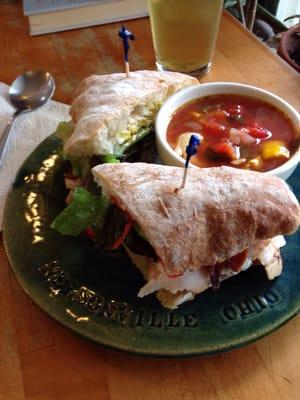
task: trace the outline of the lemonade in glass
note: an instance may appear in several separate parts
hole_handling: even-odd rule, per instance
[[[167,70],[198,74],[200,74],[209,70],[217,36],[220,18],[223,4],[223,0],[148,0],[149,12],[157,66],[159,70]]]

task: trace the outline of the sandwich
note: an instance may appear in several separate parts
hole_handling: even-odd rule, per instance
[[[95,75],[85,78],[80,84],[76,92],[75,97],[70,109],[70,114],[72,118],[72,122],[62,135],[64,142],[64,153],[71,157],[85,157],[100,156],[110,154],[119,155],[130,145],[151,129],[156,115],[163,102],[171,95],[181,89],[199,83],[197,79],[184,74],[173,72],[164,72],[145,70],[131,72],[128,77],[123,73],[118,73],[106,75]]]
[[[173,310],[181,304],[192,299],[198,294],[209,288],[216,290],[222,281],[250,268],[254,264],[258,264],[265,268],[267,279],[273,279],[281,274],[283,265],[279,249],[286,244],[283,235],[294,233],[298,229],[300,221],[300,209],[297,199],[284,181],[271,175],[225,167],[202,169],[190,168],[186,187],[178,189],[182,180],[183,168],[140,163],[100,164],[91,170],[96,182],[102,189],[102,194],[117,212],[118,219],[123,221],[123,226],[118,226],[118,234],[106,248],[112,250],[123,246],[133,262],[142,273],[147,283],[138,290],[138,296],[143,297],[155,292],[162,305]],[[115,227],[109,212],[109,219],[102,227]]]

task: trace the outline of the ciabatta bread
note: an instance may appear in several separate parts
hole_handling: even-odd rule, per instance
[[[137,133],[140,128],[153,123],[157,112],[164,101],[172,94],[185,87],[198,84],[197,79],[184,74],[172,72],[162,72],[145,70],[130,72],[129,78],[123,73],[118,73],[107,75],[94,75],[84,79],[78,88],[70,111],[74,125],[74,132],[64,144],[64,153],[73,156],[87,156],[109,154],[117,154],[124,143]]]

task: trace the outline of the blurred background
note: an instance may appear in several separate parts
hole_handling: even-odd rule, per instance
[[[270,47],[272,51],[277,53],[281,57],[292,67],[298,72],[300,72],[300,0],[225,0],[224,5],[229,12],[238,19],[261,40]]]

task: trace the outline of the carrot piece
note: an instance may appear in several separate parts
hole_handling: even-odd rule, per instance
[[[212,146],[211,147],[214,152],[225,156],[232,160],[236,159],[236,155],[232,146],[229,144],[225,142],[221,142],[217,143]]]
[[[126,214],[128,220],[123,230],[123,231],[119,237],[113,244],[110,248],[112,250],[119,248],[122,244],[124,240],[125,240],[133,225],[133,220],[129,214]]]

